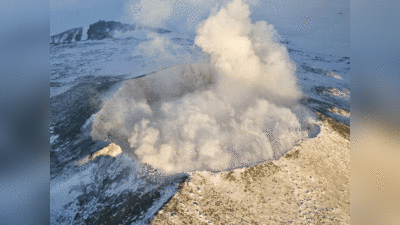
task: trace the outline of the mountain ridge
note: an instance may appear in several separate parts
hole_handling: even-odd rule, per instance
[[[126,33],[128,31],[142,30],[142,29],[160,34],[171,33],[171,31],[166,29],[160,28],[156,28],[145,26],[138,26],[134,24],[124,24],[120,22],[115,21],[111,21],[99,20],[99,21],[90,25],[87,31],[87,40],[102,40],[108,38],[113,38],[116,32]],[[58,34],[51,36],[51,44],[58,44],[71,43],[77,41],[82,41],[83,27],[73,28]]]
[[[61,33],[51,36],[51,44],[68,43],[70,43],[76,41],[81,41],[82,35],[83,27],[78,27],[80,28],[76,28],[70,29]]]

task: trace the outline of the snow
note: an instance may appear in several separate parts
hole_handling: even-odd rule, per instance
[[[77,174],[68,179],[64,180],[57,181],[53,180],[50,184],[50,203],[51,223],[55,223],[54,219],[60,216],[64,218],[73,218],[77,212],[77,207],[75,207],[76,201],[76,197],[78,197],[81,192],[80,192],[72,187],[77,186],[80,184],[85,184],[92,182],[90,178],[90,172],[94,165],[92,166],[79,174]],[[66,210],[63,206],[68,205],[68,203],[72,203]]]
[[[51,144],[60,136],[58,135],[51,135],[50,138],[50,144]]]
[[[113,35],[114,38],[123,39],[130,38],[130,37],[141,40],[146,40],[149,33],[153,33],[151,31],[145,30],[133,30],[135,31],[130,31],[124,32],[116,31]]]
[[[333,109],[329,109],[329,111],[338,115],[340,115],[350,118],[350,111],[349,111],[335,107],[331,108]]]
[[[141,38],[145,37],[149,40],[123,39],[109,39],[98,41],[89,40],[56,46],[52,46],[50,59],[51,71],[50,81],[59,85],[50,87],[50,96],[53,97],[66,92],[75,85],[79,83],[78,77],[89,76],[118,76],[122,75],[128,78],[132,78],[160,70],[161,69],[173,66],[178,65],[184,62],[195,62],[202,54],[198,48],[194,46],[193,42],[188,39],[178,39],[181,34],[164,34],[156,35],[152,32],[146,31],[142,31]],[[165,55],[170,55],[171,57],[155,60],[159,56],[158,51]],[[120,34],[128,36],[132,35],[135,37],[137,30]],[[156,40],[160,40],[161,45],[153,46]],[[190,35],[182,34],[185,37],[189,38]],[[192,51],[188,55],[188,49]],[[165,49],[161,48],[163,45]]]

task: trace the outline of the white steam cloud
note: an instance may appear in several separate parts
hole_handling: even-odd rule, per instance
[[[144,57],[145,61],[145,65],[151,66],[153,64],[163,65],[164,64],[168,65],[185,64],[190,64],[194,62],[193,55],[190,54],[195,47],[194,45],[185,46],[175,43],[169,38],[163,35],[152,32],[147,32],[147,41],[141,43],[136,47],[132,53],[133,58],[139,56]]]
[[[153,27],[161,27],[178,31],[185,32],[189,30],[192,32],[196,29],[198,23],[209,13],[211,8],[218,9],[219,5],[224,5],[230,0],[129,0],[126,5],[125,15],[121,19],[128,23],[138,23],[142,25]],[[258,4],[259,0],[244,0],[249,4],[254,5]]]
[[[129,14],[134,17],[132,18],[136,21],[144,25],[149,26],[158,27],[162,25],[166,20],[170,18],[173,13],[173,6],[174,0],[141,0],[138,2],[130,3],[129,10]]]
[[[263,22],[252,23],[249,17],[250,13],[248,5],[239,0],[234,0],[205,21],[198,28],[195,42],[202,50],[210,55],[209,63],[188,64],[166,69],[145,77],[124,82],[123,86],[95,117],[92,133],[94,139],[108,140],[118,143],[126,151],[132,151],[139,160],[166,174],[199,170],[208,170],[219,171],[272,159],[281,155],[288,150],[298,141],[307,137],[306,125],[308,117],[302,115],[302,111],[296,102],[301,96],[294,76],[295,66],[291,61],[285,47],[280,44],[273,26]]]

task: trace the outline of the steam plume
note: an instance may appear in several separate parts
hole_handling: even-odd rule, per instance
[[[297,101],[301,96],[294,77],[295,65],[291,62],[285,47],[280,44],[273,26],[262,21],[253,24],[249,17],[250,13],[248,5],[239,0],[234,0],[211,16],[198,27],[195,44],[211,56],[208,63],[183,65],[163,70],[155,74],[138,79],[126,81],[122,87],[95,117],[92,133],[94,139],[106,139],[128,146],[123,150],[132,152],[142,163],[146,163],[166,174],[204,170],[220,171],[243,165],[249,165],[279,156],[293,146],[295,142],[307,137],[307,132],[302,129],[302,122],[299,117]]]

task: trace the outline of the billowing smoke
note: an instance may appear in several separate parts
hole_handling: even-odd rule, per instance
[[[211,55],[211,62],[218,69],[219,77],[219,88],[225,89],[221,92],[230,98],[242,98],[242,100],[249,97],[242,92],[252,92],[265,98],[283,103],[289,103],[297,100],[301,94],[296,85],[294,74],[295,66],[290,60],[285,47],[279,43],[276,32],[272,26],[263,21],[252,24],[249,17],[250,15],[249,7],[241,2],[235,0],[222,9],[214,16],[212,16],[200,25],[195,43],[205,51]]]
[[[96,116],[93,126],[92,135],[94,139],[108,140],[120,144],[127,153],[133,153],[141,161],[166,174],[199,170],[208,170],[219,171],[272,159],[281,155],[288,150],[298,141],[307,137],[307,133],[304,129],[307,124],[307,117],[296,103],[301,96],[294,74],[295,66],[291,61],[285,47],[280,44],[273,26],[263,22],[251,23],[249,7],[240,0],[234,0],[199,25],[194,43],[211,56],[207,63],[187,64],[163,70],[151,75],[125,82],[121,88]]]
[[[173,4],[174,0],[148,0],[132,1],[132,0],[127,4],[129,4],[128,13],[133,19],[141,24],[148,26],[158,27],[162,25],[166,20],[170,18],[173,13]]]
[[[171,39],[161,34],[158,34],[150,31],[147,35],[147,41],[142,42],[133,50],[132,55],[134,57],[143,57],[144,61],[144,65],[154,68],[155,67],[161,68],[166,67],[173,65],[188,64],[194,63],[196,57],[191,54],[195,47],[194,45],[182,46],[181,44],[171,41]]]

